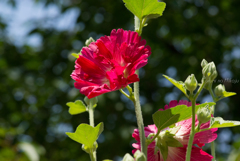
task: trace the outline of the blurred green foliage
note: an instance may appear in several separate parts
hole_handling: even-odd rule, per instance
[[[122,28],[128,30],[133,30],[133,16],[125,7],[121,0],[68,0],[64,1],[36,0],[36,4],[43,2],[46,8],[52,5],[59,7],[61,12],[60,17],[71,9],[76,9],[80,11],[74,29],[67,31],[57,29],[53,27],[43,27],[41,24],[53,19],[49,18],[41,21],[35,20],[29,22],[33,27],[28,36],[37,35],[42,38],[41,45],[36,48],[27,44],[20,46],[13,43],[7,35],[7,22],[0,17],[0,160],[9,161],[15,160],[26,161],[27,157],[17,145],[21,142],[28,142],[44,148],[40,156],[41,161],[55,160],[60,161],[89,161],[89,156],[81,150],[81,145],[68,138],[65,132],[73,132],[80,123],[88,123],[88,113],[73,116],[69,114],[66,102],[73,102],[78,99],[83,100],[83,96],[74,87],[70,75],[74,67],[75,58],[71,56],[72,51],[78,53],[84,43],[90,36],[96,39],[103,35],[109,35],[112,29]],[[142,107],[145,125],[153,124],[152,114],[173,99],[186,99],[182,93],[165,80],[162,75],[166,74],[175,79],[183,81],[193,72],[200,83],[202,74],[200,63],[203,58],[208,61],[215,61],[219,74],[213,86],[219,85],[219,81],[223,81],[227,91],[235,92],[240,94],[240,83],[229,80],[240,80],[240,45],[239,0],[226,1],[190,0],[181,1],[177,0],[166,1],[167,5],[162,17],[150,20],[148,26],[144,28],[142,36],[152,48],[152,54],[149,59],[149,63],[140,71],[140,90]],[[99,96],[99,102],[95,112],[95,123],[104,122],[105,128],[99,139],[99,147],[97,152],[98,160],[109,159],[117,160],[126,153],[130,153],[132,149],[131,145],[134,141],[131,136],[133,129],[137,127],[133,104],[117,91]],[[239,157],[240,126],[228,129],[220,129],[217,141],[217,157],[221,160],[226,160],[231,151]],[[240,120],[240,100],[238,95],[222,100],[216,105],[216,115],[230,120]],[[206,90],[199,98],[198,102],[209,100]],[[16,7],[16,0],[11,0],[9,4]],[[206,145],[206,149],[210,146]]]

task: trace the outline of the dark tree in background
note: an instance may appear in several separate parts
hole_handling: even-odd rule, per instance
[[[29,28],[26,39],[37,37],[39,41],[37,45],[32,45],[30,41],[21,40],[15,41],[16,37],[12,38],[9,34],[10,23],[13,17],[12,12],[18,9],[19,1],[15,0],[4,1],[11,10],[7,17],[0,14],[0,160],[13,161],[23,161],[28,160],[19,145],[23,142],[29,143],[38,149],[41,161],[64,161],[68,160],[75,161],[85,161],[90,160],[88,155],[81,150],[81,145],[69,139],[64,132],[73,132],[80,123],[88,123],[88,113],[72,116],[68,112],[67,102],[85,98],[73,86],[74,81],[70,77],[74,64],[75,58],[71,56],[71,52],[79,52],[85,42],[90,36],[96,39],[104,35],[109,35],[112,29],[122,28],[126,30],[133,30],[133,16],[125,7],[121,0],[62,0],[58,1],[42,0],[35,0],[34,5],[41,5],[45,9],[57,8],[59,12],[53,16],[48,15],[26,22],[25,26]],[[171,100],[186,99],[180,91],[163,78],[162,74],[166,74],[175,79],[184,81],[193,72],[200,83],[202,75],[200,63],[202,59],[215,62],[219,74],[213,86],[223,83],[228,91],[240,93],[240,71],[240,43],[239,0],[226,1],[190,0],[181,1],[177,0],[166,1],[167,6],[162,17],[150,21],[148,26],[144,28],[142,36],[152,48],[152,54],[149,59],[149,63],[140,71],[140,80],[141,99],[144,121],[145,125],[152,124],[152,114]],[[117,91],[98,96],[99,102],[95,112],[95,123],[104,122],[105,126],[103,134],[99,137],[99,147],[97,151],[98,160],[109,159],[119,160],[126,152],[131,153],[131,145],[134,141],[131,135],[136,125],[136,121],[133,104]],[[230,157],[240,155],[240,127],[218,129],[218,138],[216,142],[217,158],[224,161],[228,159],[234,161]],[[240,102],[239,95],[218,101],[216,108],[216,116],[220,116],[225,119],[240,120]],[[199,98],[198,102],[212,101],[206,90]],[[59,23],[70,25],[68,29],[59,28],[58,20],[63,18],[63,22]],[[65,18],[67,14],[73,14],[77,17],[72,22]],[[27,12],[28,7],[26,4],[26,14],[37,14]],[[17,32],[21,33],[22,31],[15,26]],[[204,146],[207,150],[210,145]]]

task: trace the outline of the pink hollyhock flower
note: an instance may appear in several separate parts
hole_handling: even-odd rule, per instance
[[[113,91],[118,90],[127,86],[128,84],[139,81],[138,77],[135,73],[136,70],[146,65],[147,63],[147,59],[151,53],[151,50],[149,46],[145,46],[146,41],[141,39],[137,32],[130,31],[126,31],[122,29],[118,29],[117,32],[114,28],[109,36],[104,36],[100,38],[95,42],[93,42],[87,47],[83,47],[81,53],[82,53],[79,57],[75,62],[75,69],[70,76],[76,81],[74,85],[78,89],[80,89],[80,92],[90,98],[109,92]]]
[[[180,126],[179,130],[176,133],[174,137],[177,140],[184,146],[182,147],[168,147],[168,156],[167,161],[185,161],[186,154],[187,150],[188,140],[190,135],[192,120],[192,118],[179,122],[174,125],[179,126]],[[216,135],[217,128],[214,128],[209,130],[201,132],[195,134],[193,142],[193,144],[197,144],[200,148],[201,147],[206,144],[204,143],[209,143],[213,141],[217,138],[217,133]],[[192,149],[191,160],[198,161],[211,161],[213,157],[207,153],[202,150],[202,149],[195,146],[193,146]],[[148,161],[164,161],[162,154],[158,151],[155,155],[154,153],[155,145],[155,141],[153,141],[148,147],[148,152],[147,150],[148,156]],[[166,110],[166,109],[174,107],[178,105],[184,105],[191,106],[191,102],[181,100],[178,102],[175,100],[169,103],[169,105],[165,105],[164,109]],[[135,153],[136,151],[141,149],[140,144],[139,132],[138,129],[135,129],[133,134],[132,135],[137,141],[138,142],[132,144],[135,149],[131,152]],[[157,127],[154,125],[150,125],[144,128],[146,138],[150,133],[157,133]],[[203,124],[199,127],[202,129],[208,128],[210,124],[210,120],[209,122]],[[196,125],[198,124],[198,120],[196,119]]]

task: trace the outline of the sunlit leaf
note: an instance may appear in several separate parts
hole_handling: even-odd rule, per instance
[[[69,106],[69,113],[72,115],[74,115],[82,113],[86,111],[87,110],[85,105],[84,104],[81,100],[77,100],[74,102],[69,102],[65,105]]]
[[[79,58],[79,54],[75,53],[72,53],[71,55],[76,58]]]
[[[177,81],[165,75],[162,75],[168,80],[175,86],[179,89],[188,97],[187,95],[187,91],[185,85],[182,81]]]
[[[240,125],[240,121],[236,121],[224,120],[223,118],[219,117],[214,117],[216,118],[211,118],[211,123],[210,128],[218,128],[231,127],[238,126]]]
[[[229,97],[237,94],[233,92],[229,92],[225,91],[224,90],[222,98],[223,97]]]
[[[124,3],[128,10],[132,12],[135,15],[141,20],[145,17],[147,16],[149,18],[158,18],[156,17],[162,16],[162,14],[166,6],[167,5],[163,2],[158,2],[158,0],[123,0]]]
[[[102,132],[103,130],[103,123],[99,123],[96,127],[93,127],[87,124],[80,124],[77,128],[77,130],[73,133],[71,133],[67,132],[66,134],[73,140],[79,143],[83,144],[88,147],[91,148],[93,148],[93,145],[94,143]]]
[[[153,117],[154,124],[157,126],[158,130],[161,130],[174,124],[181,121],[191,118],[192,114],[192,106],[188,107],[185,105],[178,105],[178,106],[171,108],[168,109],[163,111],[158,111],[154,113],[152,117]],[[207,106],[210,106],[208,107],[215,105],[215,103],[211,102],[209,103],[205,103],[198,105],[195,106],[195,110],[197,111],[200,108]]]

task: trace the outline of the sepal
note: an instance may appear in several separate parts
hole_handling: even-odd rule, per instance
[[[96,97],[90,99],[86,97],[85,96],[84,101],[89,107],[91,101],[93,107],[95,108],[96,107],[98,102],[98,98]]]

